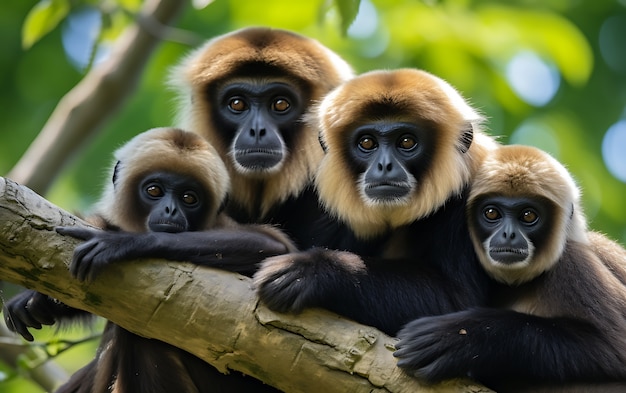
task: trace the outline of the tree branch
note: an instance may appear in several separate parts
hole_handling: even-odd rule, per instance
[[[0,322],[0,359],[15,369],[19,368],[18,364],[23,356],[30,360],[40,358],[40,351],[37,351],[19,337],[14,334],[7,328],[5,324]],[[60,386],[60,384],[66,381],[68,377],[67,372],[55,362],[49,361],[42,361],[36,365],[25,370],[20,368],[20,372],[25,372],[26,376],[42,387],[46,391],[53,391]]]
[[[118,40],[107,60],[93,69],[70,91],[61,100],[37,137],[8,175],[12,179],[31,188],[41,194],[45,193],[51,182],[69,158],[88,137],[92,136],[108,117],[118,110],[134,90],[144,67],[160,39],[152,33],[155,24],[170,24],[188,2],[175,0],[147,0],[138,16],[141,22],[130,26]],[[152,20],[150,31],[141,27]]]
[[[7,179],[0,179],[0,279],[20,284],[55,297],[67,304],[102,316],[137,334],[158,339],[187,350],[223,371],[238,370],[288,392],[488,392],[486,388],[457,380],[434,386],[427,386],[401,372],[392,355],[394,340],[374,328],[354,323],[323,310],[309,310],[297,316],[274,313],[259,303],[248,278],[227,272],[182,263],[148,260],[109,266],[94,283],[82,283],[72,278],[67,268],[73,249],[78,241],[58,235],[53,228],[60,225],[84,225],[79,219],[53,205],[30,190]]]

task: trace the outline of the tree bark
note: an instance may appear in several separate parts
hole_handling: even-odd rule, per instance
[[[222,371],[237,370],[253,376],[284,391],[299,392],[488,392],[486,388],[458,379],[438,385],[425,385],[399,370],[392,355],[395,340],[373,328],[355,323],[323,310],[308,310],[298,316],[275,313],[260,304],[247,277],[185,263],[156,260],[146,260],[109,266],[93,283],[82,283],[72,278],[67,268],[77,240],[61,236],[54,231],[54,226],[85,225],[80,219],[60,209],[27,188],[7,179],[0,178],[0,279],[20,284],[52,296],[71,306],[100,315],[135,333],[167,342],[194,354]]]

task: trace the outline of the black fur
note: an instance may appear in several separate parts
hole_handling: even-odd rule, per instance
[[[216,369],[207,365],[204,361],[184,351],[162,342],[141,337],[109,322],[103,333],[102,343],[94,360],[73,375],[68,382],[59,388],[58,393],[110,393],[110,388],[116,381],[122,392],[143,393],[171,393],[175,392],[194,393],[259,392],[259,393],[276,392],[275,389],[243,374],[235,373],[240,378],[234,378],[230,375],[223,374]]]
[[[82,310],[72,308],[47,295],[28,289],[16,295],[4,304],[3,309],[3,313],[6,325],[10,330],[16,332],[29,341],[35,340],[27,328],[41,329],[42,325],[52,325],[62,320],[92,320],[92,315]]]
[[[369,241],[367,251],[354,242],[350,250],[362,257],[366,270],[358,271],[348,268],[339,261],[333,250],[317,249],[290,255],[292,263],[257,282],[259,296],[271,308],[280,311],[297,312],[307,307],[323,307],[362,323],[376,327],[393,336],[405,324],[418,317],[453,312],[486,303],[489,289],[487,277],[478,264],[465,223],[464,214],[465,198],[454,197],[433,215],[393,231],[392,235],[388,234]],[[383,255],[389,253],[400,254],[402,258],[387,258]],[[337,241],[345,240],[345,236],[337,236]]]
[[[610,343],[602,339],[598,329],[593,324],[580,319],[564,317],[544,318],[508,310],[477,308],[446,315],[418,319],[407,325],[399,335],[401,339],[395,355],[399,357],[398,366],[409,369],[417,377],[430,381],[461,377],[469,377],[486,384],[497,391],[509,391],[510,387],[531,383],[564,383],[573,379],[586,382],[599,382],[623,379],[626,372],[620,356],[608,350]],[[604,367],[607,363],[615,365],[611,370]]]
[[[610,288],[602,284],[601,265],[592,263],[594,255],[590,253],[587,245],[569,242],[562,256],[553,269],[526,283],[518,286],[494,285],[488,304],[497,308],[475,308],[446,315],[418,319],[408,324],[398,335],[401,340],[397,345],[398,366],[423,379],[433,382],[455,377],[470,377],[498,391],[506,392],[526,388],[532,391],[539,386],[561,386],[574,383],[601,384],[581,391],[603,391],[604,383],[617,382],[626,389],[625,315],[623,308],[624,297],[617,298]],[[538,308],[543,315],[521,313],[506,308],[518,300],[532,309]]]

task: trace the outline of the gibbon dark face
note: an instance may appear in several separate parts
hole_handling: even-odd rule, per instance
[[[210,95],[209,100],[218,104],[213,106],[215,125],[224,140],[230,141],[232,156],[240,172],[258,172],[279,170],[288,152],[286,146],[293,146],[297,131],[302,125],[299,120],[303,114],[308,97],[295,85],[278,82],[259,84],[250,79],[249,83],[242,81],[226,85],[217,89],[214,97]]]
[[[199,182],[192,178],[169,172],[158,172],[149,174],[138,182],[137,193],[137,204],[140,212],[146,216],[147,228],[153,232],[167,232],[174,233],[201,230],[205,222],[205,218],[208,212],[207,196]]]
[[[364,198],[374,203],[392,203],[408,196],[417,185],[419,179],[430,163],[429,153],[433,148],[433,136],[416,124],[404,122],[381,122],[358,127],[351,136],[350,161],[354,163],[354,168],[359,177]]]
[[[474,201],[469,213],[470,226],[474,229],[477,239],[483,244],[486,253],[494,264],[510,265],[521,264],[528,264],[533,258],[536,249],[542,250],[546,246],[545,242],[554,227],[552,218],[557,207],[549,200],[540,196],[526,197],[508,197],[507,196],[485,196]]]

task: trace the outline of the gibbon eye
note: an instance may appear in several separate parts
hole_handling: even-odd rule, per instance
[[[501,218],[501,214],[500,213],[496,208],[492,207],[487,207],[484,211],[484,216],[487,220],[492,221],[493,221],[497,220]]]
[[[291,107],[290,103],[286,99],[278,98],[272,104],[272,110],[276,111],[277,112],[282,112],[286,111]]]
[[[146,188],[146,193],[150,196],[156,198],[163,196],[163,191],[159,186],[155,185],[151,185]]]
[[[402,149],[409,150],[413,148],[417,145],[417,141],[412,137],[407,135],[402,137],[401,137],[398,143],[398,147]]]
[[[527,224],[531,224],[535,223],[538,219],[539,217],[537,213],[533,210],[531,209],[527,209],[522,212],[520,219],[523,222]]]
[[[378,147],[378,144],[377,144],[375,139],[369,136],[364,136],[359,140],[358,144],[360,148],[366,151],[372,150]]]
[[[189,205],[193,205],[197,203],[198,201],[198,199],[195,193],[191,192],[185,192],[182,196],[182,200],[185,204]]]
[[[239,98],[233,98],[228,102],[228,107],[233,111],[237,112],[241,112],[247,109],[248,107],[244,100],[243,100]]]

